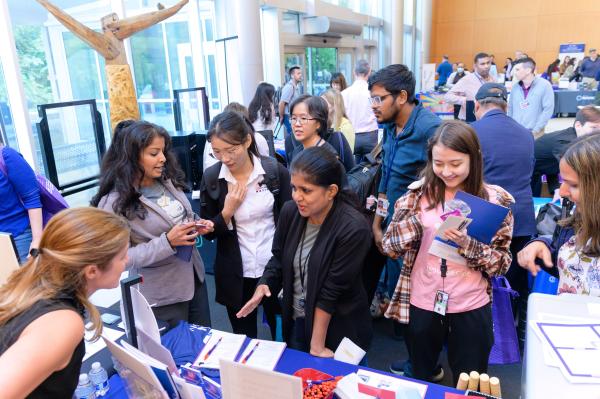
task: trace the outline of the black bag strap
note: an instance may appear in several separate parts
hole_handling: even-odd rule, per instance
[[[280,193],[280,186],[278,168],[278,163],[276,159],[271,157],[261,156],[261,163],[265,173],[264,181],[268,188],[275,198],[276,203]]]

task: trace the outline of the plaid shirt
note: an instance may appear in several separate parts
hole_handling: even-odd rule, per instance
[[[392,318],[401,323],[408,324],[409,318],[411,279],[411,274],[420,246],[423,230],[419,217],[419,203],[423,193],[420,187],[410,190],[395,203],[393,217],[383,237],[383,250],[393,259],[403,256],[403,267],[389,306],[385,314],[386,318]],[[513,227],[513,216],[510,210],[493,239],[491,245],[487,245],[469,237],[467,246],[459,249],[459,253],[467,259],[467,266],[482,272],[487,281],[487,292],[491,299],[491,277],[505,274],[511,264],[512,256],[509,248],[511,243]],[[511,195],[499,186],[489,185],[486,186],[496,192],[496,198],[494,202],[506,207],[515,202]]]

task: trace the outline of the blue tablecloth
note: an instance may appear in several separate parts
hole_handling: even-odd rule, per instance
[[[350,364],[329,359],[314,357],[307,353],[287,348],[284,352],[275,370],[290,375],[302,368],[313,368],[334,376],[346,375],[356,371],[359,367]],[[182,321],[178,326],[167,333],[162,338],[163,344],[171,351],[178,366],[194,359],[201,349],[203,332]],[[462,393],[464,392],[448,387],[429,383],[425,383],[428,387],[426,394],[426,399],[444,399],[445,392]],[[110,389],[105,398],[127,398],[121,378],[116,374],[109,379]],[[389,375],[393,375],[377,370],[361,367],[361,368]],[[398,376],[393,377],[402,378]]]

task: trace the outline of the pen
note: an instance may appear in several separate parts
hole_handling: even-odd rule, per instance
[[[213,352],[219,344],[222,341],[223,337],[220,337],[219,339],[210,350],[206,353],[204,357],[203,362],[207,362],[206,361],[208,358]]]
[[[248,361],[251,356],[255,351],[259,345],[260,342],[257,342],[256,344],[250,352],[245,357],[242,361],[242,364],[244,364]]]

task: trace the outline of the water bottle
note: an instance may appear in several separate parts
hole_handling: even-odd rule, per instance
[[[96,397],[100,397],[105,395],[109,388],[108,378],[106,370],[101,366],[100,362],[94,362],[90,370],[89,374],[89,378],[91,382],[95,388],[96,392]]]
[[[79,382],[75,391],[75,399],[96,399],[96,391],[89,378],[87,374],[84,373],[79,375]]]

